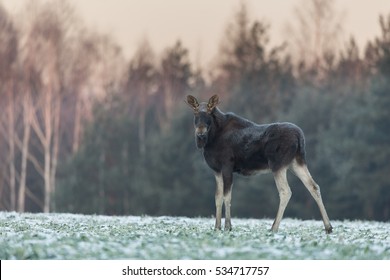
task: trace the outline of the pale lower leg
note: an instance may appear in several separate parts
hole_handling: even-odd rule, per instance
[[[278,211],[275,219],[271,229],[273,232],[277,232],[285,210],[288,203],[291,197],[292,193],[287,181],[287,169],[282,169],[274,173],[274,177],[277,188],[279,193],[279,197],[280,199]]]
[[[322,217],[326,232],[331,233],[333,228],[332,227],[324,205],[322,199],[319,185],[314,181],[306,165],[300,165],[294,162],[293,166],[293,170],[296,175],[302,182],[315,200],[319,208]]]
[[[231,191],[232,191],[230,187],[230,190],[224,196],[225,214],[225,230],[230,230],[232,229],[231,222]]]
[[[216,214],[215,230],[220,230],[221,228],[222,210],[223,200],[223,180],[221,174],[216,174],[215,176],[217,185],[216,188],[215,196]]]

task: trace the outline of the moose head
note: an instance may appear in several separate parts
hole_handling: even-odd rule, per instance
[[[212,114],[213,114],[215,107],[219,104],[219,99],[217,95],[213,95],[207,103],[203,102],[199,103],[195,97],[188,95],[187,98],[187,104],[193,109],[194,115],[195,136],[196,142],[197,147],[200,149],[204,148],[207,143],[209,132],[213,122]]]

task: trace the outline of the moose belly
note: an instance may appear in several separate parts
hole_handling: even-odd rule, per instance
[[[248,159],[244,161],[240,161],[236,162],[235,166],[233,171],[237,173],[245,176],[249,176],[257,174],[262,174],[269,173],[270,169],[267,161],[257,158],[254,160]]]
[[[271,172],[272,171],[268,168],[266,169],[257,169],[259,170],[253,169],[240,169],[233,171],[241,175],[246,176],[250,176],[260,174],[267,174]]]

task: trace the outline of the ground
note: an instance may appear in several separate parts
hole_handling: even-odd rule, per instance
[[[132,216],[122,217],[64,214],[21,214],[10,212],[0,212],[0,259],[169,259],[299,259],[390,259],[390,223],[367,221],[333,221],[334,232],[329,235],[325,234],[322,221],[283,219],[278,234],[269,231],[273,221],[268,219],[243,219],[233,218],[233,231],[227,232],[213,230],[214,218],[158,217],[138,217]]]

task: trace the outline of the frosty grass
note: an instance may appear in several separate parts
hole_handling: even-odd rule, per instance
[[[300,259],[390,259],[390,223],[363,221],[333,221],[334,232],[329,235],[325,234],[322,221],[305,221],[286,218],[282,220],[279,233],[273,234],[269,230],[273,221],[266,219],[232,219],[233,230],[229,232],[213,231],[214,219],[210,218],[162,217],[117,217],[64,214],[24,214],[0,212],[0,259]]]

